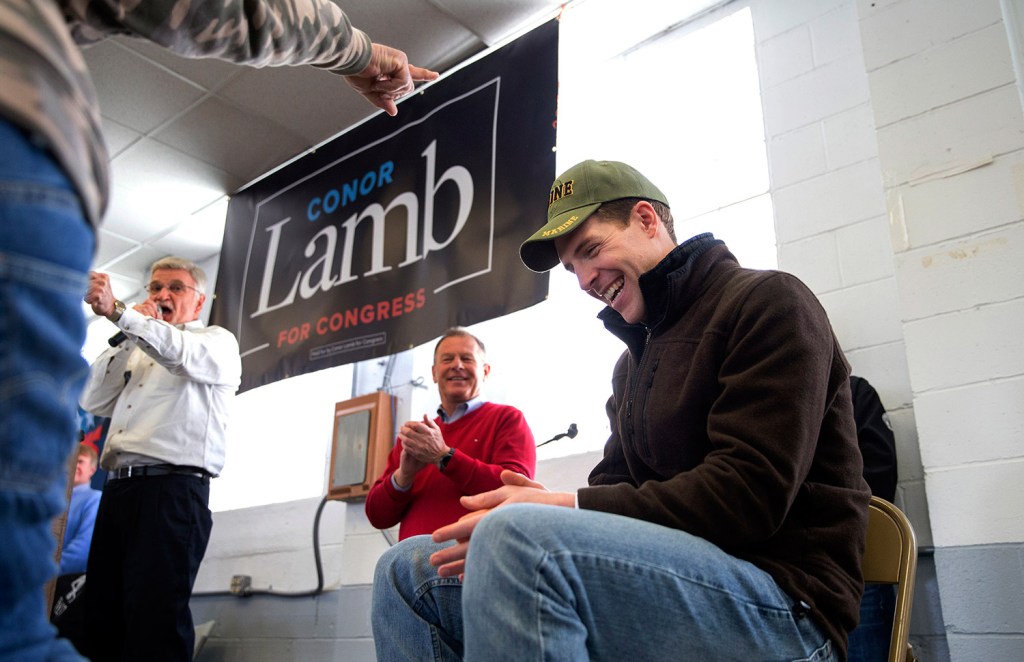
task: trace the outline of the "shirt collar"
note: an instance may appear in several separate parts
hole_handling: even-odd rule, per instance
[[[465,402],[457,405],[452,415],[448,416],[443,407],[439,405],[437,412],[442,422],[450,424],[470,413],[480,407],[486,402],[480,395]]]

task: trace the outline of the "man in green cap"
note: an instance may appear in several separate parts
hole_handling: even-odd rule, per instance
[[[615,367],[608,405],[611,435],[586,487],[574,493],[552,492],[518,474],[505,472],[501,489],[461,499],[471,515],[426,537],[409,539],[380,558],[374,590],[374,618],[388,621],[392,636],[376,642],[379,660],[424,658],[531,659],[845,660],[848,633],[856,624],[862,581],[860,570],[869,496],[856,439],[847,364],[821,305],[802,283],[787,273],[742,269],[724,243],[705,233],[677,245],[666,195],[633,168],[623,163],[584,161],[557,178],[549,194],[547,223],[525,241],[519,252],[527,267],[542,272],[560,264],[577,278],[582,289],[608,305],[598,317],[627,347]]]

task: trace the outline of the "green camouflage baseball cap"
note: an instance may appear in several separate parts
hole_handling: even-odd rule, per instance
[[[669,206],[665,195],[636,169],[622,162],[586,160],[572,167],[556,179],[552,185],[548,199],[547,223],[524,242],[520,248],[520,257],[527,267],[536,272],[544,272],[558,265],[559,261],[553,240],[570,233],[577,228],[605,202],[626,198],[639,198],[660,203]]]

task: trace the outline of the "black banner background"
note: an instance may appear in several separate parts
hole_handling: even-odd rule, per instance
[[[470,325],[534,305],[546,298],[548,277],[527,271],[518,258],[518,244],[544,222],[548,187],[553,179],[557,82],[557,23],[553,20],[400,103],[398,117],[378,115],[233,196],[229,206],[211,322],[231,330],[239,340],[244,365],[240,392],[291,376],[399,352],[429,341],[451,325]]]

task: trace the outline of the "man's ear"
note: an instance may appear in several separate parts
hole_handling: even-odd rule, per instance
[[[653,237],[656,233],[660,221],[657,213],[649,202],[645,201],[640,201],[634,207],[633,211],[635,215],[639,217],[642,229],[649,237]]]

